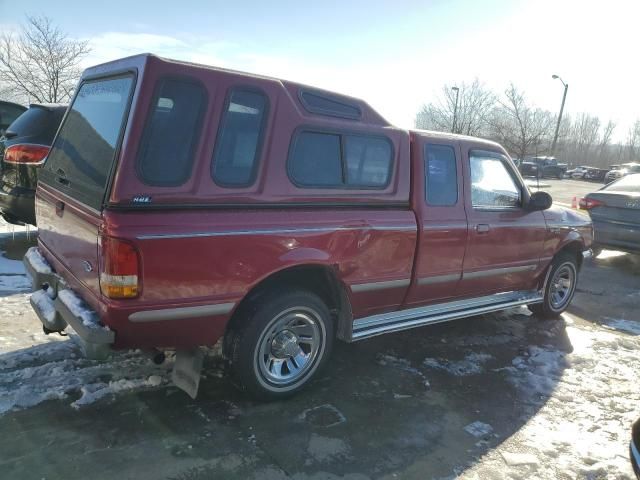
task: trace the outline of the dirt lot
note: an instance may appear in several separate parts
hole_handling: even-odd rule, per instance
[[[560,321],[540,321],[523,308],[377,338],[351,345],[338,345],[328,369],[305,392],[286,402],[257,404],[240,395],[223,376],[215,350],[209,355],[199,398],[195,402],[169,384],[171,360],[158,367],[137,352],[121,352],[104,364],[83,360],[72,337],[44,337],[28,303],[26,278],[17,260],[34,241],[23,233],[0,235],[0,332],[0,479],[165,479],[200,480],[216,478],[301,479],[367,478],[450,479],[632,479],[627,457],[630,422],[640,415],[640,366],[636,358],[640,343],[640,257],[606,251],[597,259],[585,262],[573,307]],[[554,184],[550,187],[568,195],[564,186]]]

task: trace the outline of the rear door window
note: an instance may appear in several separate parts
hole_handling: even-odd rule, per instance
[[[221,126],[214,152],[212,167],[212,175],[215,182],[223,186],[236,187],[242,187],[251,185],[255,178],[266,116],[267,98],[260,92],[234,89],[231,94],[221,121]]]
[[[134,81],[131,75],[91,81],[82,84],[56,139],[40,177],[43,181],[52,185],[89,206],[99,210],[103,201],[110,173],[131,99],[131,92]]]
[[[424,148],[424,154],[426,181],[426,198],[427,204],[434,206],[452,206],[456,204],[458,199],[456,155],[453,147],[445,145],[427,144]]]
[[[151,111],[148,115],[137,158],[138,173],[145,184],[157,186],[178,186],[186,182],[190,176],[204,111],[206,107],[206,91],[202,85],[191,80],[171,78],[160,80],[153,98]]]

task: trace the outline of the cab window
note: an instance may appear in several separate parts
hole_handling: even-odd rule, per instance
[[[424,148],[424,161],[426,193],[426,201],[428,205],[435,206],[452,206],[456,204],[458,199],[457,174],[456,158],[454,148],[447,145],[427,144]]]
[[[520,190],[506,165],[507,159],[503,155],[484,152],[471,151],[470,156],[470,162],[472,206],[479,209],[486,208],[512,208],[521,206],[521,195]]]

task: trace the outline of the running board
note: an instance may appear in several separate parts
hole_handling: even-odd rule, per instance
[[[494,312],[517,306],[539,303],[543,301],[543,295],[538,291],[515,291],[438,304],[375,315],[354,320],[351,338],[352,342],[387,333],[400,331],[427,325],[455,320],[467,317]]]

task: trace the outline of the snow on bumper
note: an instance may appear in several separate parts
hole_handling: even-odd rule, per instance
[[[47,332],[59,332],[65,329],[67,325],[72,327],[80,338],[87,358],[102,359],[109,355],[110,347],[115,341],[115,333],[107,327],[100,324],[98,315],[76,293],[69,289],[63,279],[52,268],[36,247],[31,247],[23,259],[28,274],[31,278],[34,292],[31,297],[30,303]]]

